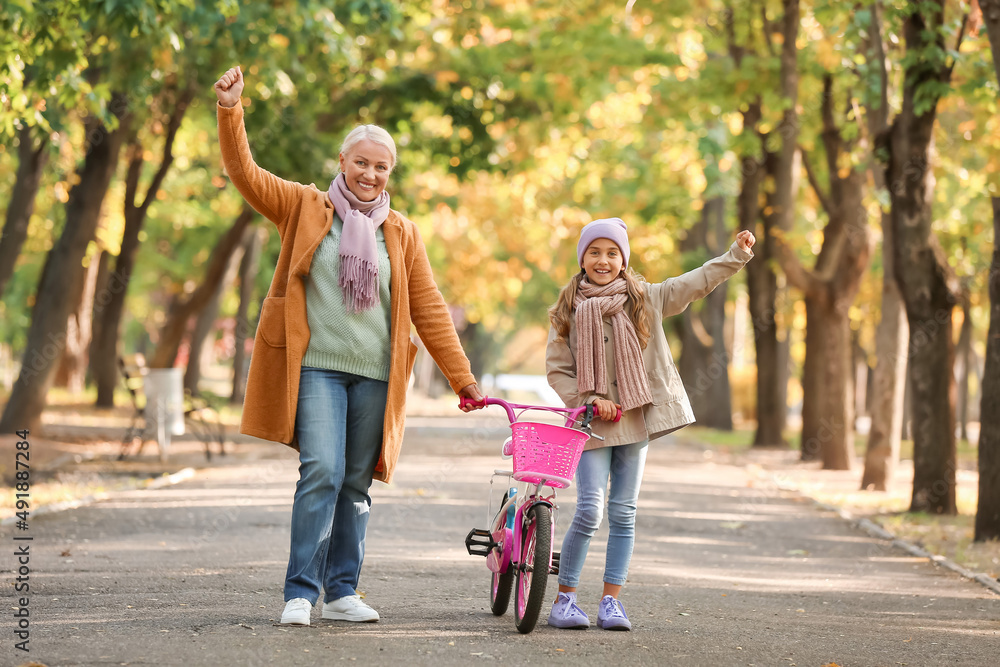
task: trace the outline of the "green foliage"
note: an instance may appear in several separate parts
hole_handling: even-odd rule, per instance
[[[699,219],[703,200],[721,195],[731,229],[741,180],[740,156],[759,150],[759,136],[742,128],[742,111],[755,101],[763,105],[762,132],[776,129],[786,104],[779,92],[778,1],[714,0],[699,4],[668,0],[635,3],[631,26],[624,21],[624,2],[377,0],[352,0],[263,3],[113,0],[99,2],[10,0],[0,15],[0,183],[14,183],[17,128],[32,125],[53,136],[53,159],[45,174],[25,248],[0,310],[0,340],[20,348],[30,319],[31,298],[47,252],[63,218],[63,205],[84,145],[79,119],[92,111],[103,115],[113,90],[125,90],[139,141],[146,153],[140,195],[159,164],[167,116],[183,90],[195,91],[174,147],[175,162],[151,208],[127,307],[125,348],[133,349],[154,334],[172,298],[197,284],[210,251],[243,204],[222,173],[215,135],[214,80],[229,67],[240,64],[246,77],[246,125],[258,163],[284,178],[325,187],[335,174],[339,142],[358,123],[379,123],[394,133],[400,160],[389,186],[394,205],[420,224],[439,283],[447,298],[499,341],[528,325],[545,325],[547,308],[576,268],[574,253],[578,228],[594,217],[621,216],[630,226],[634,267],[652,281],[701,265],[705,255],[678,252],[677,240]],[[988,239],[986,192],[1000,194],[1000,153],[996,82],[984,36],[970,38],[955,52],[961,5],[949,6],[943,20],[934,19],[934,3],[891,1],[884,12],[892,113],[899,110],[903,66],[916,70],[955,65],[951,86],[931,79],[918,91],[918,112],[938,104],[935,214],[943,244],[959,274],[968,279],[978,309],[985,303],[986,242],[961,244],[963,239]],[[855,148],[843,167],[866,168],[873,147],[865,116],[880,98],[881,71],[868,52],[876,0],[804,2],[799,50],[799,137],[822,183],[828,183],[819,108],[825,74],[832,75],[837,126]],[[803,177],[792,240],[807,265],[820,242],[825,215]],[[96,246],[116,253],[122,229],[122,173],[117,175]],[[927,17],[926,49],[906,52],[901,21],[914,10]],[[266,291],[279,247],[273,232],[262,256],[255,296]],[[878,261],[862,289],[857,312],[878,314]],[[886,206],[885,194],[872,191],[867,210]],[[224,302],[224,316],[235,312],[232,294]],[[10,199],[10,189],[0,187],[0,208]]]

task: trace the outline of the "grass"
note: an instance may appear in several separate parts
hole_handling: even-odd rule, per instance
[[[721,448],[735,452],[748,450],[753,446],[754,428],[743,427],[735,428],[731,431],[724,431],[698,426],[689,426],[676,433],[674,437],[686,444],[707,444],[715,448]],[[957,458],[960,466],[967,465],[975,466],[977,462],[978,450],[975,444],[963,439],[956,442]],[[866,451],[868,434],[855,434],[854,439],[855,454],[863,460]],[[801,432],[786,430],[783,435],[788,445],[787,449],[796,450],[800,448]],[[900,440],[900,460],[913,460],[913,440]]]
[[[858,464],[853,471],[826,471],[818,469],[815,463],[801,463],[797,457],[799,433],[785,432],[788,448],[768,451],[788,452],[777,464],[770,458],[767,464],[769,471],[803,493],[821,502],[838,507],[856,517],[867,517],[901,539],[917,545],[934,554],[943,556],[974,572],[983,572],[994,578],[1000,577],[1000,541],[974,543],[974,523],[978,497],[977,452],[976,445],[963,439],[957,443],[957,459],[958,463],[956,497],[958,515],[948,516],[909,512],[912,490],[908,479],[912,469],[913,441],[903,440],[900,449],[900,475],[907,480],[896,484],[886,492],[863,491],[859,489],[867,440],[865,435],[855,435],[855,448]],[[729,432],[694,426],[676,432],[675,437],[682,443],[698,446],[705,446],[732,454],[736,462],[752,462],[757,452],[752,446],[754,432],[753,428],[739,428]]]

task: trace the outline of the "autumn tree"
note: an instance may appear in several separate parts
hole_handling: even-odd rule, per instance
[[[891,199],[891,221],[895,238],[895,272],[904,300],[910,332],[908,378],[912,399],[914,452],[914,480],[910,511],[955,514],[955,479],[956,467],[954,350],[952,312],[956,302],[957,282],[932,228],[933,218],[931,206],[934,184],[931,154],[938,102],[948,91],[955,56],[965,34],[966,16],[956,32],[945,21],[945,2],[941,0],[908,3],[904,10],[903,31],[906,49],[902,107],[884,137],[882,145],[889,156],[885,173]]]
[[[847,120],[853,116],[854,102],[849,95],[836,96],[834,89],[834,76],[829,72],[823,75],[823,89],[820,106],[822,121],[821,140],[826,166],[828,185],[823,185],[809,154],[803,151],[803,160],[809,180],[828,219],[819,253],[812,268],[806,270],[783,236],[775,236],[774,241],[786,275],[790,283],[803,292],[806,311],[806,346],[803,370],[802,448],[805,458],[821,458],[824,469],[846,470],[852,468],[854,410],[851,387],[853,368],[849,312],[866,269],[870,250],[867,207],[865,200],[865,171],[863,165],[851,166],[851,154],[856,148],[856,141],[845,139],[845,127],[862,119]],[[858,136],[856,126],[852,135]]]
[[[895,238],[891,217],[882,208],[880,225],[882,233],[881,254],[883,273],[881,292],[880,318],[876,333],[871,422],[865,457],[861,489],[887,490],[899,458],[903,412],[904,386],[906,371],[906,343],[908,331],[904,308],[894,268]],[[864,103],[869,137],[878,138],[888,129],[889,109],[889,73],[886,52],[882,1],[877,0],[870,7],[867,26],[868,42],[862,71],[870,76],[873,84],[868,88]],[[885,191],[885,173],[873,150],[869,162],[872,181],[877,191]]]
[[[988,281],[990,305],[990,317],[980,415],[981,425],[979,440],[979,467],[978,504],[975,523],[975,541],[981,541],[1000,538],[1000,196],[994,195],[992,199],[994,246]],[[1000,83],[1000,0],[979,0],[985,26],[991,46],[995,73]]]

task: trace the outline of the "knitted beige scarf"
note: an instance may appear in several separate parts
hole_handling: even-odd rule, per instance
[[[624,309],[627,299],[627,284],[623,276],[602,287],[593,285],[585,276],[578,287],[575,299],[577,334],[577,371],[578,389],[581,393],[590,392],[607,395],[608,391],[607,372],[602,321],[604,316],[610,317],[613,329],[615,367],[622,410],[626,411],[652,402],[648,379],[643,363],[641,350],[635,328]]]

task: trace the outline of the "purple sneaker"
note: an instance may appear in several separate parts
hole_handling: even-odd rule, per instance
[[[558,628],[579,628],[581,629],[590,627],[589,617],[576,605],[576,592],[566,593],[560,592],[548,618],[548,624]]]
[[[599,606],[598,617],[598,625],[602,628],[608,630],[616,630],[629,631],[631,628],[631,624],[624,610],[621,602],[612,596],[608,595],[603,597]]]

